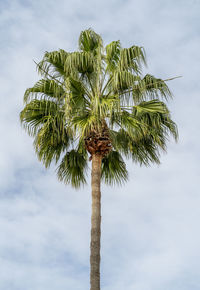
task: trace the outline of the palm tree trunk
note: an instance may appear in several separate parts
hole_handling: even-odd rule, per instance
[[[91,286],[90,290],[100,290],[100,247],[101,225],[101,193],[100,189],[101,175],[101,166],[102,156],[100,155],[96,155],[94,154],[92,158],[92,171],[91,175],[92,197],[92,209],[91,224],[91,228],[90,259],[90,286]]]

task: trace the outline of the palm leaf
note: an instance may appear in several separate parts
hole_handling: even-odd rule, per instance
[[[106,184],[113,185],[116,183],[119,184],[121,184],[127,181],[128,179],[128,174],[125,163],[122,158],[119,152],[115,151],[111,151],[109,154],[102,159],[102,176],[101,174],[102,179]]]
[[[67,152],[63,158],[58,168],[57,169],[57,174],[60,181],[65,181],[63,182],[67,184],[71,183],[72,186],[76,188],[80,187],[81,185],[86,183],[85,170],[86,172],[87,166],[87,161],[85,155],[75,150],[70,150],[72,151]]]
[[[95,64],[94,57],[92,53],[87,51],[82,51],[84,52],[74,52],[69,54],[65,62],[64,69],[67,76],[70,76],[74,78],[77,74],[77,73],[86,74],[86,73],[91,74],[95,69]]]
[[[129,135],[129,133],[125,130],[122,129],[118,131],[119,132],[113,131],[111,133],[112,143],[115,150],[116,150],[122,154],[127,158],[132,158],[133,161],[140,164],[140,165],[144,165],[148,166],[151,163],[159,163],[159,146],[155,144],[154,140],[153,139],[150,135],[148,136],[144,136],[140,138],[136,135],[134,139],[134,135]]]
[[[42,125],[43,125],[51,119],[56,117],[57,118],[57,122],[62,124],[64,120],[64,112],[60,111],[60,107],[54,102],[47,100],[39,100],[35,99],[28,103],[20,114],[20,119],[22,124],[27,131],[31,136],[35,136]]]
[[[83,114],[78,116],[74,116],[71,120],[71,125],[77,130],[81,137],[84,137],[92,130],[97,126],[100,124],[100,120],[97,120],[95,115],[90,113],[91,112],[86,112]]]
[[[111,85],[114,90],[115,93],[119,92],[119,93],[127,90],[130,89],[134,88],[134,87],[138,81],[139,77],[134,75],[130,72],[126,71],[115,71],[113,75],[112,81]]]
[[[114,41],[112,42],[106,46],[106,56],[107,70],[111,72],[115,70],[119,61],[120,56],[120,52],[121,46],[120,41]]]
[[[165,82],[161,79],[156,78],[153,76],[148,74],[142,79],[141,79],[132,91],[133,95],[133,98],[135,101],[136,102],[144,100],[153,99],[159,99],[160,97],[165,99],[166,100],[170,97],[172,97],[172,94]]]
[[[101,48],[103,44],[102,43],[102,38],[96,33],[91,29],[87,29],[89,30],[82,31],[79,38],[79,46],[80,50],[81,50],[85,52],[95,52],[99,47]]]
[[[144,47],[133,46],[129,48],[127,48],[121,49],[120,53],[120,57],[119,66],[120,70],[128,70],[132,71],[137,74],[140,73],[141,66],[142,64],[146,65],[145,52],[143,48]]]
[[[47,52],[46,52],[41,62],[38,63],[37,67],[38,71],[41,75],[46,77],[49,74],[53,75],[55,77],[64,77],[65,75],[64,66],[68,53],[64,50],[61,49],[57,51]]]
[[[56,82],[56,81],[48,79],[42,79],[37,82],[36,83],[32,88],[28,88],[25,92],[24,97],[24,102],[26,103],[30,101],[31,99],[36,98],[39,96],[39,98],[43,97],[44,98],[54,98],[59,100],[60,99],[65,97],[66,93],[63,87]]]
[[[153,100],[144,102],[142,102],[138,105],[137,106],[133,106],[133,108],[136,114],[144,113],[148,112],[149,113],[154,113],[169,114],[169,111],[166,105],[162,102],[156,99]]]

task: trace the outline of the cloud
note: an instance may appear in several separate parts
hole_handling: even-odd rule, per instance
[[[31,138],[27,136],[20,126],[18,115],[23,105],[23,94],[26,88],[31,86],[38,78],[33,60],[40,60],[45,52],[60,48],[70,51],[76,50],[78,37],[81,30],[91,27],[101,34],[105,42],[120,39],[124,47],[134,44],[145,46],[148,62],[147,72],[165,78],[183,74],[183,78],[175,80],[169,83],[175,97],[169,104],[174,118],[179,126],[180,139],[178,144],[170,143],[168,153],[161,158],[162,163],[159,167],[141,168],[128,162],[130,180],[124,187],[116,188],[102,187],[102,289],[152,290],[169,289],[174,290],[199,289],[200,280],[198,275],[199,261],[199,192],[198,188],[199,172],[199,137],[198,133],[199,89],[199,10],[199,1],[184,1],[180,3],[172,1],[84,1],[24,1],[0,2],[1,51],[0,60],[2,66],[0,74],[1,85],[0,114],[1,141],[0,174],[1,178],[0,187],[0,229],[1,233],[0,250],[0,289],[8,290],[81,289],[89,288],[89,252],[91,200],[89,186],[77,191],[65,186],[57,181],[54,166],[46,172],[34,154]]]

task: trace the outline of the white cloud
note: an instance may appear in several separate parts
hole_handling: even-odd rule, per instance
[[[1,52],[0,56],[1,68],[0,76],[1,84],[0,115],[1,143],[0,174],[1,178],[0,225],[1,238],[0,245],[0,289],[8,290],[81,289],[89,288],[90,192],[90,187],[77,191],[58,183],[53,169],[46,172],[33,153],[32,141],[21,129],[18,116],[22,106],[23,92],[38,79],[32,59],[40,60],[45,51],[61,48],[75,51],[80,30],[91,27],[101,34],[106,43],[119,38],[124,46],[136,44],[145,46],[149,66],[148,71],[163,78],[179,75],[184,77],[169,83],[176,98],[169,104],[173,115],[179,126],[180,140],[178,144],[170,143],[168,153],[161,158],[163,164],[159,167],[143,168],[128,163],[130,171],[130,180],[125,187],[117,188],[102,187],[102,289],[152,290],[169,289],[174,290],[199,289],[200,280],[198,274],[200,236],[198,232],[199,222],[199,204],[200,200],[198,187],[199,173],[199,127],[198,123],[199,97],[199,57],[200,45],[198,36],[199,26],[199,1],[182,1],[182,5],[177,1],[100,1],[45,1],[7,1],[0,4]]]

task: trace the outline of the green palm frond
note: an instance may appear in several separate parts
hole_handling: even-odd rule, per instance
[[[109,154],[102,159],[102,178],[105,183],[111,185],[116,184],[114,183],[121,184],[127,181],[128,179],[128,173],[127,171],[125,162],[124,162],[122,157],[119,152],[115,151],[111,151]]]
[[[147,102],[143,102],[139,105],[134,107],[133,112],[135,116],[135,117],[140,123],[144,125],[143,127],[143,131],[146,136],[150,133],[151,133],[154,139],[158,144],[162,144],[161,139],[168,139],[168,135],[172,135],[177,142],[178,136],[178,132],[176,124],[171,120],[170,112],[169,111],[167,107],[164,103],[157,100]],[[161,140],[157,142],[156,140]],[[162,136],[162,138],[159,137]]]
[[[43,97],[44,98],[54,98],[59,100],[60,99],[65,97],[66,93],[63,87],[56,82],[56,81],[48,79],[42,79],[37,82],[36,83],[32,88],[28,88],[25,92],[24,97],[24,102],[26,103],[33,99],[37,98],[39,95],[39,98]]]
[[[127,48],[121,49],[120,53],[120,57],[119,66],[120,70],[128,70],[132,71],[137,74],[140,73],[142,64],[146,65],[145,51],[144,51],[143,47],[133,46],[129,48]]]
[[[77,116],[76,116],[71,119],[71,124],[83,139],[84,136],[88,136],[86,135],[97,126],[99,126],[100,122],[100,120],[99,119],[97,123],[96,117],[95,115],[90,113],[91,112],[85,112],[84,114]]]
[[[122,154],[127,158],[132,158],[133,161],[140,164],[140,165],[144,165],[148,166],[151,163],[158,163],[159,165],[159,157],[160,155],[159,150],[159,146],[155,144],[154,140],[153,139],[150,135],[148,136],[144,136],[140,138],[137,137],[139,136],[129,135],[129,134],[126,130],[120,129],[118,132],[114,131],[111,132],[111,136],[112,142],[114,149],[121,153]]]
[[[38,71],[41,75],[46,77],[49,74],[53,75],[55,77],[63,77],[65,76],[64,65],[67,57],[69,53],[64,50],[61,49],[57,51],[47,52],[46,52],[42,60],[42,61],[37,64],[37,69]]]
[[[111,116],[113,112],[119,112],[120,110],[120,101],[117,95],[113,95],[112,97],[111,95],[106,97],[104,96],[103,96],[100,98],[98,98],[98,103],[99,109],[97,111],[98,115],[103,119],[104,119]]]
[[[34,144],[37,155],[39,159],[39,160],[43,162],[46,168],[49,167],[52,162],[53,161],[58,162],[61,155],[69,146],[71,137],[65,128],[62,133],[57,130],[55,130],[55,124],[51,123],[52,122],[47,122],[39,131],[35,139]]]
[[[42,125],[50,121],[48,120],[50,119],[56,119],[58,124],[63,124],[64,118],[64,112],[60,111],[60,109],[58,105],[54,102],[47,100],[39,100],[35,99],[30,102],[30,103],[26,104],[25,108],[21,111],[20,115],[20,119],[22,124],[27,131],[31,136],[35,136]]]
[[[133,98],[136,103],[141,101],[143,100],[145,101],[149,99],[151,100],[154,99],[160,99],[160,97],[165,99],[166,100],[170,97],[172,97],[172,94],[167,85],[163,80],[155,78],[154,76],[147,74],[144,78],[140,80],[133,90],[132,89]]]
[[[71,101],[73,102],[74,106],[81,108],[85,108],[85,106],[89,106],[90,102],[89,102],[88,98],[91,98],[90,92],[88,92],[88,91],[84,84],[80,80],[76,80],[72,78],[69,78],[69,88],[71,95]]]
[[[149,166],[153,163],[160,164],[160,148],[157,146],[152,138],[148,138],[146,137],[142,139],[141,138],[140,142],[138,141],[134,143],[132,143],[131,152],[131,156],[133,161],[140,164],[141,165]]]
[[[91,29],[87,29],[89,30],[82,31],[79,38],[79,49],[86,52],[95,52],[97,49],[102,47],[103,46],[103,42],[101,37]]]
[[[65,62],[64,69],[67,76],[69,76],[73,77],[77,75],[77,73],[86,74],[86,73],[91,74],[95,69],[95,64],[94,55],[89,51],[84,51],[82,52],[74,52],[69,54]]]
[[[57,169],[57,174],[60,181],[65,181],[63,182],[67,184],[71,183],[72,186],[76,188],[80,187],[81,185],[86,183],[85,170],[86,172],[87,166],[87,160],[85,155],[75,150],[72,150],[66,153]]]
[[[133,110],[134,109],[136,114],[144,113],[148,112],[149,113],[154,113],[169,114],[169,111],[166,105],[162,102],[156,99],[153,100],[144,102],[142,102],[136,106],[133,106]]]
[[[132,136],[131,138],[129,135],[126,130],[122,129],[118,130],[120,131],[110,130],[110,137],[112,141],[112,145],[114,149],[118,152],[119,152],[125,156],[126,158],[130,158],[131,157],[130,152],[131,145],[130,144],[136,139]]]
[[[166,117],[163,117],[162,123],[166,133],[166,139],[167,137],[167,136],[172,135],[172,136],[175,140],[177,143],[178,139],[178,129],[176,124],[170,117],[164,116]]]
[[[167,99],[172,96],[172,94],[165,82],[161,79],[156,78],[153,76],[149,74],[148,74],[143,78],[143,82],[146,90],[146,94],[147,94],[152,98],[158,97],[160,95],[162,98]]]
[[[115,71],[113,74],[112,83],[109,85],[112,86],[113,90],[117,93],[123,92],[129,89],[133,89],[136,84],[140,78],[137,76],[132,74],[131,72],[127,71]]]
[[[111,72],[115,70],[117,67],[118,62],[119,62],[121,46],[120,41],[114,41],[112,42],[106,46],[106,56],[107,70]]]
[[[134,136],[134,138],[141,138],[141,136],[143,136],[146,125],[147,124],[142,123],[139,119],[135,118],[135,116],[131,113],[130,113],[125,110],[123,110],[119,113],[113,113],[111,118],[112,126],[116,126],[120,129],[124,129],[125,130],[132,136]]]
[[[71,142],[73,135],[71,129],[66,127],[63,116],[61,116],[58,114],[53,118],[52,116],[48,118],[44,125],[38,130],[34,143],[36,152],[39,158],[45,165],[47,167],[50,165],[54,158],[55,158],[56,163],[57,163],[62,152],[68,148]]]

